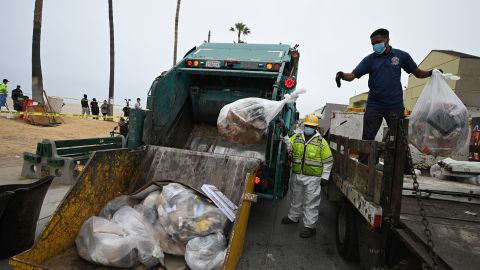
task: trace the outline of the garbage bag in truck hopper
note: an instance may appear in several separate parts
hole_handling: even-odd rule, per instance
[[[19,269],[58,269],[66,267],[81,269],[96,269],[97,267],[79,257],[75,244],[75,240],[84,222],[92,216],[98,215],[107,203],[122,194],[132,194],[150,183],[167,179],[173,180],[199,191],[203,184],[211,184],[216,186],[233,202],[241,209],[229,234],[228,250],[224,265],[227,269],[234,269],[242,253],[243,245],[251,202],[246,200],[243,195],[247,192],[253,192],[254,179],[256,170],[262,164],[259,159],[208,153],[148,145],[133,151],[123,150],[100,151],[95,153],[70,191],[54,213],[32,249],[15,256],[8,263]]]
[[[283,100],[279,101],[270,100],[258,98],[248,98],[240,99],[223,107],[220,112],[217,122],[218,132],[229,141],[242,145],[255,144],[261,143],[263,136],[267,133],[269,124],[283,108],[286,103],[294,103],[298,99],[299,95],[306,92],[304,89],[300,89],[290,94],[286,94]]]

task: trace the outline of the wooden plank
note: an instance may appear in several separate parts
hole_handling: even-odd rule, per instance
[[[372,195],[370,194],[368,190],[369,184],[369,177],[368,179],[369,172],[369,168],[365,165],[361,163],[354,161],[357,163],[354,181],[353,180],[353,185],[361,192],[365,195],[367,199],[371,199]]]
[[[380,204],[381,201],[383,180],[383,172],[381,171],[377,171],[376,169],[375,174],[375,187],[373,191],[373,199],[374,203],[379,204]]]
[[[347,177],[348,179],[352,181],[355,179],[357,172],[357,165],[358,163],[354,160],[349,158],[347,159],[346,160],[344,169],[341,173],[342,175]]]
[[[71,155],[89,153],[96,151],[102,150],[117,149],[122,148],[122,145],[116,144],[107,144],[103,145],[88,146],[82,147],[75,147],[59,149],[57,150],[57,154],[60,156]]]
[[[56,149],[57,148],[63,148],[67,147],[84,146],[91,145],[106,144],[113,143],[117,144],[121,144],[122,142],[122,138],[120,137],[103,137],[101,138],[89,138],[85,139],[63,140],[58,140],[54,141]]]
[[[350,149],[355,151],[356,152],[361,152],[369,154],[373,152],[372,148],[376,143],[376,141],[371,141],[354,139],[350,139],[349,141]]]
[[[368,171],[368,175],[366,176],[368,179],[368,184],[367,189],[368,189],[367,193],[371,199],[372,198],[374,197],[375,186],[376,182],[375,180],[376,176],[377,151],[377,146],[375,143],[371,143],[370,146],[371,151],[368,157],[368,168],[367,166]]]

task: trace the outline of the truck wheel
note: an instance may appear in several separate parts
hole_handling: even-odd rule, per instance
[[[336,219],[336,243],[337,249],[342,258],[349,261],[356,261],[359,259],[358,240],[357,222],[356,211],[353,207],[350,202],[344,199],[339,203]]]

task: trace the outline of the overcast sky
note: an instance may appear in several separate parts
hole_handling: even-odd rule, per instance
[[[207,39],[208,30],[212,31],[212,42],[233,42],[235,34],[227,30],[237,22],[245,22],[253,32],[243,39],[249,43],[269,43],[300,44],[299,50],[301,54],[297,86],[306,88],[308,93],[299,99],[298,106],[302,114],[309,113],[328,102],[347,103],[350,96],[367,90],[367,76],[337,89],[334,82],[334,75],[338,70],[351,71],[371,50],[369,34],[380,26],[390,30],[391,45],[410,53],[417,64],[433,49],[454,50],[480,56],[480,1],[448,1],[436,0],[381,1],[257,0],[183,0],[180,15],[178,56],[182,56],[191,48]],[[106,99],[108,94],[109,58],[108,0],[44,0],[41,52],[44,86],[49,95],[79,98],[84,93],[101,100]],[[123,99],[140,97],[145,100],[152,79],[172,66],[174,20],[176,0],[114,0],[114,11],[116,64],[115,69],[115,101],[123,106]],[[0,0],[1,21],[0,26],[0,77],[10,79],[10,90],[18,83],[29,93],[31,88],[31,44],[33,21],[34,0]],[[406,86],[408,74],[402,73],[402,82]]]

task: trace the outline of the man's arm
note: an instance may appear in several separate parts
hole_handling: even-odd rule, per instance
[[[349,73],[339,72],[341,76],[341,79],[346,81],[350,81],[349,82],[357,78],[355,74],[353,73]]]
[[[417,68],[413,74],[416,78],[427,78],[431,76],[432,74],[432,70],[428,71],[423,70],[419,68]]]

